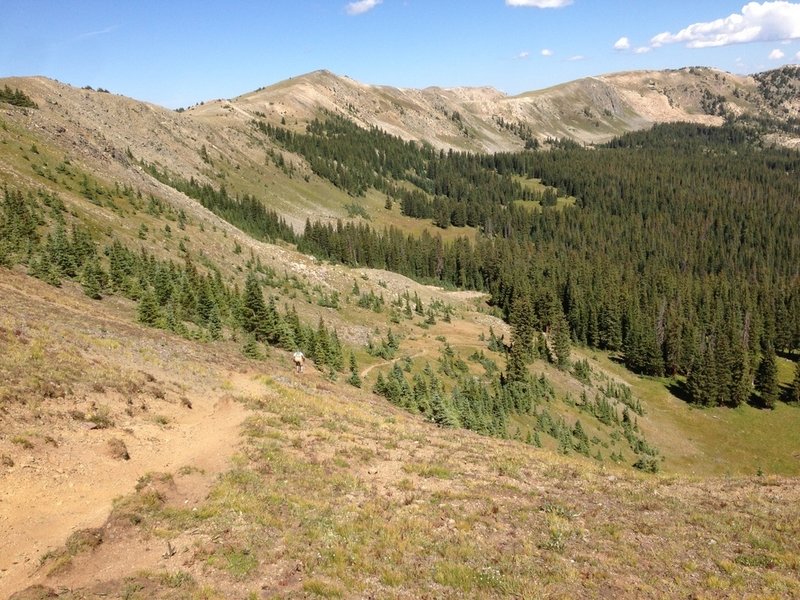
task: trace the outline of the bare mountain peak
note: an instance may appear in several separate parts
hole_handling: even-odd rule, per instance
[[[256,117],[274,123],[300,127],[327,111],[340,114],[365,127],[375,126],[404,139],[426,141],[435,147],[482,151],[515,150],[548,137],[567,138],[590,143],[605,141],[623,133],[662,122],[685,121],[720,125],[726,115],[756,114],[783,119],[800,117],[800,67],[788,66],[749,76],[738,75],[707,67],[692,67],[655,71],[627,71],[587,77],[543,89],[510,96],[492,87],[428,87],[420,89],[368,84],[322,69],[287,79],[228,100],[210,100],[191,108],[180,117],[198,119],[205,124],[225,127],[246,124]],[[122,116],[134,111],[136,101],[96,90],[75,88],[45,77],[4,79],[10,86],[25,88],[40,105],[48,98],[57,103],[60,96],[74,98],[80,110],[103,121],[104,110],[127,104]],[[173,111],[147,104],[149,112],[161,113],[164,123],[176,117]],[[124,128],[129,124],[123,119],[110,127]],[[137,137],[132,133],[121,138]]]

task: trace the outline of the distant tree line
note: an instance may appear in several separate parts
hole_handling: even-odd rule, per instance
[[[266,208],[262,202],[248,193],[241,197],[229,195],[224,186],[217,189],[210,185],[197,182],[193,177],[187,180],[171,175],[154,164],[141,163],[147,172],[161,182],[199,201],[203,206],[257,240],[271,242],[279,239],[295,243],[294,230],[274,211]]]
[[[563,314],[573,342],[621,353],[628,368],[646,375],[686,378],[684,391],[692,401],[706,406],[735,405],[751,400],[754,388],[764,405],[774,405],[774,382],[767,383],[771,353],[796,353],[800,348],[800,289],[798,284],[800,204],[800,153],[761,145],[752,129],[730,124],[719,128],[687,124],[658,125],[651,130],[628,134],[596,149],[585,149],[573,143],[554,144],[551,151],[480,155],[439,152],[371,130],[352,132],[344,119],[333,118],[325,123],[314,122],[303,136],[265,125],[264,132],[313,161],[314,156],[363,183],[393,192],[398,180],[413,184],[405,196],[408,206],[433,207],[438,205],[463,206],[466,224],[477,224],[482,234],[474,244],[465,238],[446,244],[430,233],[416,238],[391,229],[379,233],[366,225],[308,223],[299,244],[304,251],[348,264],[386,268],[419,278],[487,291],[509,319],[514,301],[524,294],[533,304],[534,329],[549,330]],[[577,200],[575,207],[530,211],[512,202],[524,196],[514,177],[533,177]],[[432,208],[409,208],[409,215],[437,219]]]

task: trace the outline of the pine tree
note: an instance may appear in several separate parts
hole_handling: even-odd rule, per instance
[[[731,406],[735,407],[748,402],[751,392],[753,377],[749,358],[746,347],[743,343],[739,343],[735,346],[730,366],[730,387],[728,391],[728,400]]]
[[[755,387],[758,392],[765,407],[770,408],[774,408],[779,394],[779,390],[777,378],[777,368],[775,350],[770,342],[767,342],[762,345],[762,357],[755,375]]]
[[[558,441],[558,452],[565,455],[569,454],[573,447],[570,437],[570,432],[567,426],[559,427],[555,437]]]
[[[385,396],[387,391],[387,385],[382,373],[379,371],[377,376],[376,381],[372,388],[373,393],[383,396]]]
[[[795,404],[800,404],[800,359],[795,365],[795,373],[793,381],[791,387],[789,388],[788,401]]]
[[[351,350],[349,358],[349,367],[350,375],[347,380],[349,384],[353,385],[355,387],[360,388],[362,384],[362,381],[359,375],[358,370],[355,354]]]
[[[254,335],[247,335],[242,350],[244,356],[256,360],[262,360],[264,357],[257,340]]]
[[[314,361],[322,365],[328,365],[330,360],[329,337],[329,333],[323,321],[320,317],[317,328],[313,335],[312,350],[311,355]]]
[[[268,323],[267,310],[260,284],[255,273],[251,270],[247,275],[241,309],[241,318],[242,326],[245,332],[253,334],[257,340],[266,341],[269,333],[267,329]]]
[[[294,331],[290,323],[285,318],[281,318],[279,325],[279,328],[277,338],[277,345],[286,350],[291,351],[302,345],[297,342]]]
[[[55,264],[50,261],[46,255],[37,253],[32,258],[29,262],[29,267],[28,274],[56,287],[60,287],[61,283],[61,279],[59,270]]]
[[[569,326],[561,308],[556,308],[553,315],[551,327],[551,334],[556,364],[563,369],[569,364],[569,360],[571,344]]]
[[[172,296],[174,291],[173,280],[169,267],[163,265],[158,267],[153,281],[155,296],[159,306],[166,306]]]
[[[528,375],[528,368],[524,357],[526,353],[520,344],[514,344],[511,349],[508,355],[506,374],[505,378],[507,382],[522,382],[526,380]]]
[[[449,428],[454,428],[459,426],[459,422],[453,413],[445,403],[441,396],[438,392],[434,392],[431,397],[430,403],[431,407],[431,418],[433,422],[442,427]]]
[[[512,350],[517,354],[516,359],[521,361],[526,364],[533,360],[534,354],[535,317],[530,297],[528,293],[522,293],[513,299],[509,319],[512,329]]]
[[[90,298],[98,300],[102,298],[102,294],[104,290],[106,277],[96,258],[97,257],[93,257],[84,263],[81,275],[81,283],[85,294]]]
[[[407,296],[405,300],[404,315],[406,319],[412,319],[413,317],[412,309],[411,308],[409,298],[408,300]]]
[[[588,437],[583,429],[579,420],[577,420],[573,429],[572,434],[575,439],[574,448],[578,453],[588,456],[589,454],[589,442]]]
[[[330,359],[329,364],[331,368],[337,371],[342,371],[344,368],[344,353],[337,331],[333,329],[330,339]]]
[[[72,248],[70,244],[65,231],[63,225],[59,223],[54,234],[48,236],[46,243],[47,256],[50,262],[56,266],[61,276],[71,278],[77,275],[76,259]]]
[[[154,291],[149,286],[143,293],[139,302],[138,309],[138,319],[140,323],[151,326],[157,326],[160,319],[160,308],[157,302]]]
[[[690,372],[687,378],[687,388],[692,401],[703,406],[717,406],[720,402],[720,389],[716,376],[717,372],[716,359],[711,339],[707,339],[702,352],[696,353],[692,363]]]
[[[279,343],[282,320],[277,310],[274,297],[270,296],[268,301],[265,306],[264,313],[264,317],[261,324],[263,331],[264,339],[270,344],[274,345]]]
[[[598,320],[599,335],[599,347],[613,351],[619,350],[622,346],[621,321],[617,302],[603,304],[600,308]]]
[[[222,322],[220,317],[219,310],[216,304],[212,304],[208,315],[207,324],[209,333],[212,340],[219,340],[222,336]]]

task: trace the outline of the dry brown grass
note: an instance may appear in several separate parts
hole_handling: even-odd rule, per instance
[[[225,598],[263,590],[280,597],[474,597],[560,597],[791,596],[800,593],[797,580],[800,489],[794,480],[774,478],[692,480],[678,477],[645,477],[564,458],[520,444],[434,428],[356,391],[334,384],[331,392],[288,378],[263,380],[263,392],[249,401],[253,413],[244,426],[240,452],[198,505],[186,510],[180,500],[181,478],[154,477],[142,482],[136,494],[120,502],[111,521],[129,531],[123,539],[166,539],[178,553],[153,569],[160,576],[147,575],[147,589],[155,595],[168,594],[175,581],[166,575],[181,572],[179,587],[190,597],[201,597],[203,589]],[[80,588],[85,597],[122,593],[131,578]],[[91,556],[73,558],[73,569],[83,568],[77,562],[91,563]]]

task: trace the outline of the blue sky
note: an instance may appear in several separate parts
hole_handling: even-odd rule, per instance
[[[800,1],[751,2],[720,0],[340,0],[219,0],[215,2],[179,0],[3,0],[0,28],[0,75],[45,75],[76,86],[90,85],[173,108],[212,99],[232,97],[322,67],[366,83],[405,87],[489,85],[511,94],[538,89],[581,77],[625,70],[711,66],[737,73],[752,73],[800,61]]]

